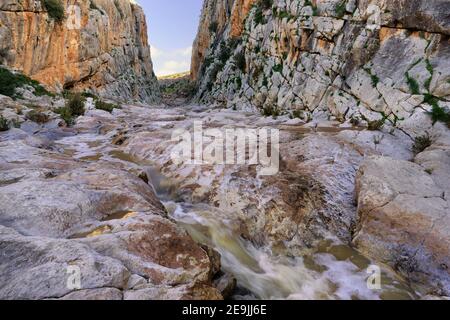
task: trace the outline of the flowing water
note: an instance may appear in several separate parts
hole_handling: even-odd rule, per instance
[[[193,204],[178,201],[170,181],[163,176],[150,163],[138,160],[110,145],[103,135],[87,134],[60,139],[57,143],[65,152],[82,161],[105,161],[126,164],[144,169],[150,178],[157,194],[163,202],[172,218],[185,228],[197,242],[211,246],[221,254],[222,269],[237,278],[238,288],[233,299],[412,299],[417,298],[416,293],[400,278],[393,272],[386,268],[382,268],[382,285],[380,290],[369,289],[367,280],[370,275],[367,269],[372,265],[371,261],[349,246],[329,240],[322,242],[313,253],[306,256],[293,258],[273,254],[269,248],[256,246],[240,236],[234,223],[224,218],[224,214],[216,211],[219,210],[206,204]],[[133,217],[134,212],[119,212],[110,219]],[[105,230],[95,230],[91,233],[76,235],[80,237],[91,237]]]
[[[371,261],[349,246],[329,240],[321,243],[312,255],[294,258],[274,255],[268,248],[257,247],[250,242],[242,238],[236,230],[233,221],[221,220],[224,215],[217,212],[217,208],[204,204],[192,204],[172,201],[173,195],[170,181],[153,168],[149,167],[147,171],[150,176],[158,196],[162,199],[170,215],[174,219],[198,242],[212,247],[221,254],[222,269],[231,274],[237,279],[239,288],[247,291],[245,295],[236,294],[233,299],[349,299],[413,299],[417,297],[415,292],[400,278],[387,268],[381,270],[381,290],[369,289],[367,280],[371,274],[368,271],[372,264]]]

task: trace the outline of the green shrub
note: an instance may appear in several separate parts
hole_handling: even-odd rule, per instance
[[[261,0],[261,5],[264,10],[268,10],[268,9],[272,8],[273,4],[273,0]]]
[[[237,90],[240,90],[242,87],[242,79],[238,77],[236,79],[235,77],[235,82],[237,86]]]
[[[261,8],[257,6],[254,19],[255,24],[257,25],[261,24],[265,22],[264,19],[263,13]]]
[[[236,66],[243,72],[245,72],[246,68],[246,63],[245,52],[243,51],[241,51],[237,53],[234,58]]]
[[[212,33],[216,33],[218,28],[218,23],[215,21],[214,21],[210,23],[209,27],[209,31]]]
[[[431,83],[431,82],[433,78],[434,73],[434,69],[429,59],[427,59],[425,60],[426,66],[426,68],[429,73],[430,73],[430,77],[425,81],[424,85],[428,92],[430,91]]]
[[[269,117],[270,116],[274,117],[275,118],[279,116],[280,116],[280,111],[278,108],[271,105],[267,105],[269,106],[264,107],[261,112],[263,116]]]
[[[282,64],[278,64],[276,65],[272,68],[274,72],[276,72],[281,73],[283,70],[283,66]]]
[[[0,132],[9,130],[10,126],[9,127],[9,123],[1,114],[0,117]]]
[[[436,123],[439,121],[445,123],[449,126],[450,126],[450,113],[444,109],[442,108],[437,104],[432,106],[432,111],[429,113],[432,119],[434,125]]]
[[[63,21],[65,17],[64,6],[60,0],[43,0],[43,4],[45,8],[48,12],[49,16],[57,22],[59,23]]]
[[[65,122],[68,126],[71,126],[74,122],[74,117],[68,107],[62,107],[55,110],[55,113],[59,114],[60,116]]]
[[[405,75],[407,82],[408,85],[412,94],[416,95],[420,94],[420,87],[417,81],[411,77],[410,76],[408,72],[406,72]]]
[[[303,117],[303,112],[304,111],[300,110],[297,109],[293,111],[291,115],[291,119],[297,119],[295,118],[302,119]]]
[[[16,89],[24,86],[28,85],[34,88],[34,94],[37,96],[47,95],[52,96],[52,94],[50,93],[36,81],[24,75],[10,72],[8,69],[0,67],[0,94],[8,96],[12,98],[17,98]]]
[[[82,95],[82,97],[87,98],[91,98],[95,101],[99,99],[97,95],[96,97],[96,95],[89,92],[83,92]]]
[[[311,7],[313,12],[313,16],[318,16],[319,13],[318,10],[317,6],[314,4],[313,4],[311,0],[305,0],[304,5],[305,7],[309,6]]]
[[[80,93],[75,93],[69,100],[66,105],[66,106],[70,111],[73,116],[76,117],[84,115],[85,111],[84,105],[85,101],[85,100]]]
[[[338,3],[335,8],[335,11],[338,18],[343,18],[346,12],[346,5],[345,0],[344,2]]]
[[[27,119],[31,121],[39,124],[43,124],[48,122],[49,121],[49,117],[47,114],[40,112],[36,110],[33,110],[29,112],[28,113],[26,116]]]
[[[97,109],[109,112],[111,113],[114,109],[118,109],[122,108],[118,105],[104,102],[100,100],[97,100],[95,103],[95,105],[96,109]]]
[[[413,146],[413,151],[415,155],[419,154],[432,145],[432,141],[428,133],[425,135],[416,137]]]
[[[370,75],[371,79],[371,82],[373,87],[376,88],[380,80],[378,76],[372,73],[372,71],[370,69],[366,68],[367,69],[363,69]]]
[[[218,59],[224,64],[227,62],[230,57],[231,53],[230,54],[230,50],[227,45],[226,47],[225,45],[223,46],[222,46],[220,50],[218,55]]]
[[[72,94],[66,92],[66,96],[69,97],[65,107],[58,108],[55,113],[59,114],[61,118],[65,121],[68,126],[74,125],[74,120],[79,116],[84,115],[85,111],[84,104],[86,99],[79,93]]]

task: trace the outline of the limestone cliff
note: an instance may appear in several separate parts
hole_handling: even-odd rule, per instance
[[[159,89],[153,70],[148,42],[146,21],[143,11],[134,1],[128,0],[57,0],[64,8],[64,19],[60,21],[51,14],[43,1],[21,0],[0,0],[0,51],[3,62],[8,66],[19,70],[44,84],[50,89],[56,90],[71,89],[82,91],[87,90],[108,97],[128,101],[152,102],[159,97]]]
[[[422,116],[433,108],[438,111],[449,107],[450,93],[450,0],[359,0],[231,0],[205,0],[198,35],[193,48],[192,78],[198,82],[199,89],[197,100],[204,102],[217,102],[233,108],[260,111],[267,115],[276,115],[285,113],[308,120],[315,119],[335,119],[354,123],[383,122],[413,130],[415,119]]]

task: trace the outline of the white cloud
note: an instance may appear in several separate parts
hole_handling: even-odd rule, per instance
[[[192,47],[181,48],[172,50],[165,50],[157,48],[158,47],[151,46],[151,50],[155,73],[158,76],[168,75],[182,72],[189,71],[191,61]]]

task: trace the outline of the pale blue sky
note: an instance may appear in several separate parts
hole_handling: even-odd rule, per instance
[[[188,71],[190,67],[192,44],[196,34],[203,0],[136,0],[142,6],[146,14],[148,25],[149,41],[151,45],[152,53],[152,58],[154,65],[155,72],[158,76]]]

